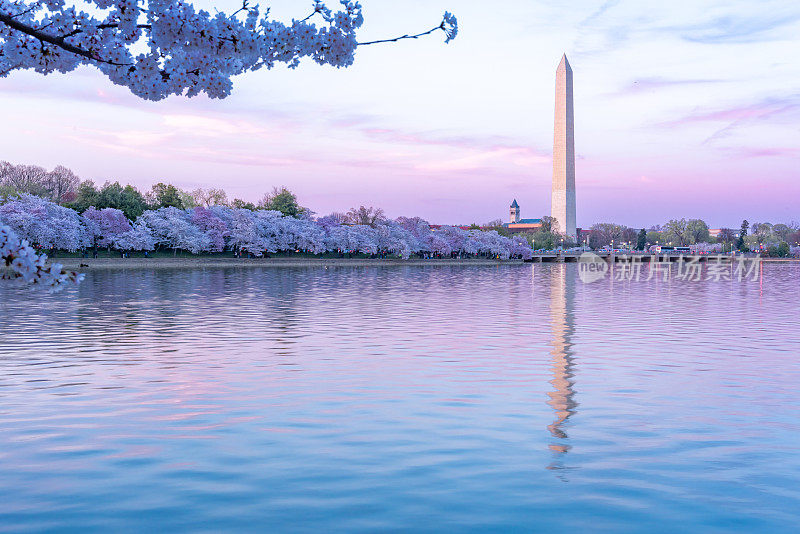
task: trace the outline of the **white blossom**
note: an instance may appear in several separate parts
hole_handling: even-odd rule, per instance
[[[70,284],[76,284],[83,280],[84,275],[62,269],[62,265],[57,263],[47,264],[47,256],[43,254],[37,254],[27,241],[19,238],[9,226],[0,223],[0,260],[12,273],[2,272],[2,279],[15,278],[29,284],[38,284],[49,288],[53,291],[57,291]]]
[[[269,18],[269,9],[262,13],[257,5],[251,6],[244,0],[242,8],[231,14],[198,10],[186,0],[89,0],[75,4],[57,0],[0,0],[0,78],[17,69],[32,69],[39,73],[69,72],[82,65],[93,65],[114,83],[127,87],[137,96],[151,100],[160,100],[172,95],[195,96],[203,92],[212,98],[224,98],[232,92],[232,76],[283,63],[294,69],[304,57],[321,64],[340,68],[352,65],[357,46],[370,43],[358,43],[355,32],[363,25],[362,7],[357,1],[340,0],[340,9],[335,13],[319,0],[313,2],[313,12],[305,18],[286,24]],[[452,14],[446,12],[440,26],[422,34],[394,39],[413,38],[442,29],[448,43],[457,35],[457,21]]]

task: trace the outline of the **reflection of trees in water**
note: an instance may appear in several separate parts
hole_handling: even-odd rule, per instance
[[[576,411],[578,404],[574,398],[574,355],[572,349],[572,337],[574,333],[574,312],[575,270],[564,264],[552,265],[550,273],[550,319],[552,336],[551,341],[551,366],[553,378],[550,382],[554,390],[547,393],[550,398],[548,402],[555,412],[556,418],[547,428],[556,440],[548,447],[558,455],[548,469],[563,469],[560,456],[566,453],[571,447],[568,442],[568,436],[564,427],[568,420]]]
[[[79,320],[79,330],[86,339],[86,346],[98,345],[105,350],[130,354],[135,347],[140,346],[135,359],[145,358],[155,353],[178,356],[180,342],[193,350],[202,348],[197,338],[206,337],[219,346],[228,336],[233,344],[247,338],[254,343],[264,342],[273,354],[291,355],[306,314],[302,296],[308,288],[308,280],[293,269],[275,269],[271,270],[226,268],[222,269],[113,269],[90,272],[80,288],[80,299],[75,313]],[[154,338],[165,342],[157,347],[152,345]]]

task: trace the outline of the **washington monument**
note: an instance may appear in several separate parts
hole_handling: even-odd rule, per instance
[[[558,231],[572,238],[576,238],[576,205],[575,182],[574,127],[573,92],[573,83],[572,70],[564,53],[556,71],[555,112],[553,156],[553,170],[551,208],[551,216],[558,221]]]

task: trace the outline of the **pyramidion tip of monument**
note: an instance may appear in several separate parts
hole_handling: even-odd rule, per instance
[[[566,55],[566,53],[563,53],[559,64],[559,68],[563,66],[570,69],[570,65]]]

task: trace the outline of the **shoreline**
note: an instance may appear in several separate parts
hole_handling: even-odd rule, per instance
[[[73,257],[61,258],[57,257],[48,261],[62,264],[64,269],[82,272],[107,269],[150,269],[199,268],[227,268],[326,267],[381,267],[420,266],[433,267],[456,266],[485,266],[522,265],[526,263],[522,260],[460,259],[414,259],[404,260],[395,258],[377,259],[353,258],[236,258],[216,257],[141,258],[77,258]],[[762,258],[761,261],[767,263],[800,263],[800,258]]]
[[[168,268],[211,268],[326,267],[338,267],[415,266],[441,267],[446,266],[481,266],[524,265],[522,260],[455,259],[411,259],[407,260],[397,259],[315,258],[175,258],[57,258],[48,261],[62,264],[64,269],[82,272],[106,269],[145,269]]]

